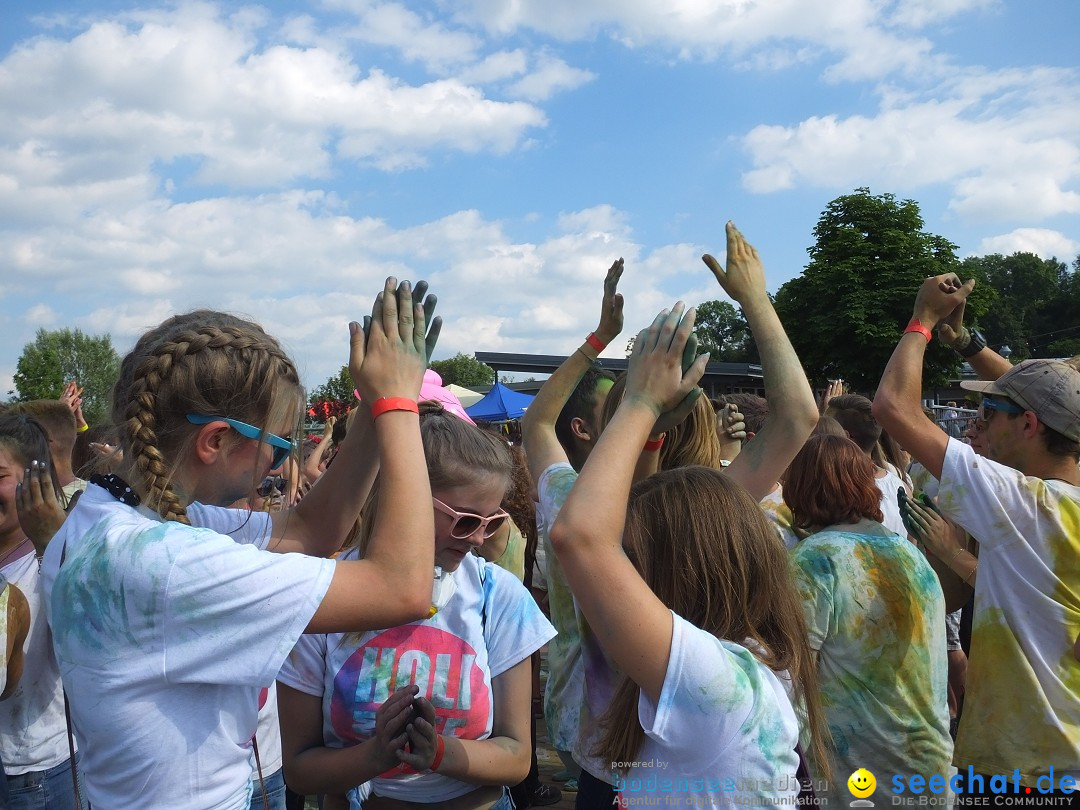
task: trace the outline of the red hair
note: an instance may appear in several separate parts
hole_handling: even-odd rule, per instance
[[[872,461],[855,443],[846,437],[833,435],[812,435],[789,466],[783,488],[784,501],[792,511],[794,526],[803,529],[818,529],[839,523],[853,523],[865,518],[881,522],[884,517],[880,508],[881,493],[875,482],[875,471]]]

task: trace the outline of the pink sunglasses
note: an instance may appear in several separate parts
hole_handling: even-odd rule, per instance
[[[509,517],[508,513],[502,510],[488,517],[484,517],[473,513],[457,511],[436,498],[431,497],[436,509],[453,518],[450,528],[450,535],[456,539],[465,539],[475,534],[478,530],[482,530],[485,539],[495,534]]]

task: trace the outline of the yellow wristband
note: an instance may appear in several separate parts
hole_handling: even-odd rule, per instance
[[[85,432],[89,429],[89,425],[88,424],[84,424],[79,428],[77,429],[77,433],[81,433]]]

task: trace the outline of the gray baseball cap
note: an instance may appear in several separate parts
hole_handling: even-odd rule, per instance
[[[1020,363],[994,381],[962,381],[960,386],[964,389],[1008,398],[1025,409],[1033,411],[1041,423],[1074,441],[1080,441],[1080,372],[1062,361],[1045,359],[1030,359]]]

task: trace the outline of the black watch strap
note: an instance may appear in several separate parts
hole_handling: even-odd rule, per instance
[[[976,329],[970,329],[970,343],[962,350],[958,353],[965,359],[972,357],[987,346],[986,340],[980,331]]]

